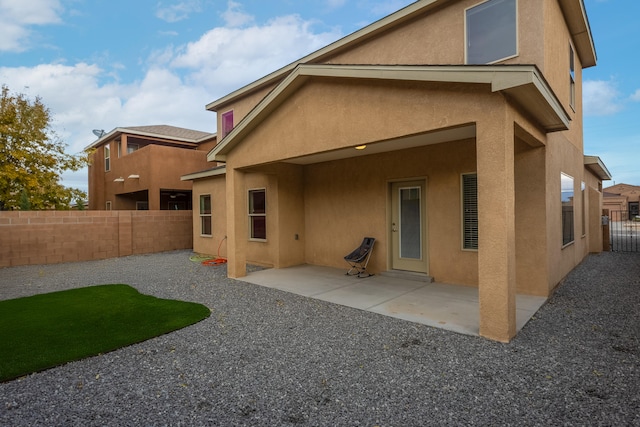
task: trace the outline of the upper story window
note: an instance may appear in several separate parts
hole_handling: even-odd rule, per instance
[[[127,154],[130,154],[138,150],[139,149],[139,145],[137,144],[128,144],[127,147]]]
[[[573,48],[570,44],[569,49],[570,58],[569,56],[570,68],[570,105],[575,111],[575,57]]]
[[[229,133],[233,130],[234,125],[233,110],[231,110],[222,114],[221,119],[221,138],[223,138]]]
[[[110,145],[108,144],[107,143],[104,147],[104,155],[105,167],[105,171],[110,171]]]
[[[466,10],[465,20],[466,24],[466,64],[485,64],[500,61],[517,55],[517,0],[488,0]]]

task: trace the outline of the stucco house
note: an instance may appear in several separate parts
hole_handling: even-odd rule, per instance
[[[603,189],[603,208],[610,210],[609,214],[612,220],[617,221],[632,219],[640,215],[640,186],[638,186],[621,183]]]
[[[602,181],[612,178],[600,158],[583,154],[582,69],[596,65],[596,54],[583,0],[421,0],[207,105],[207,109],[217,113],[218,144],[208,153],[208,161],[222,165],[182,177],[193,182],[194,251],[215,254],[224,238],[229,277],[244,277],[247,262],[281,268],[302,264],[345,267],[344,258],[366,235],[377,238],[368,269],[374,273],[398,270],[434,277],[437,281],[479,288],[480,336],[507,342],[515,335],[515,293],[548,297],[555,287],[588,253],[602,250]]]
[[[192,206],[191,182],[186,182],[180,179],[181,175],[196,170],[210,168],[206,153],[216,145],[216,134],[164,125],[120,127],[99,136],[97,140],[85,147],[91,154],[89,170],[89,210],[191,210]]]

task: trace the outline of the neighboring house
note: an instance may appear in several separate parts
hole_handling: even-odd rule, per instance
[[[116,128],[85,148],[92,152],[89,170],[89,210],[192,210],[191,183],[182,181],[179,176],[192,171],[211,167],[206,158],[207,152],[216,145],[216,134],[163,125]]]
[[[244,277],[248,262],[280,268],[303,263],[344,268],[344,257],[368,235],[377,239],[369,267],[373,273],[396,270],[432,276],[436,281],[479,287],[480,335],[508,342],[516,332],[515,292],[548,297],[558,283],[590,252],[602,251],[602,181],[612,178],[599,157],[583,156],[582,69],[596,65],[596,53],[582,0],[422,0],[207,105],[216,114],[220,140],[207,159],[226,165],[182,177],[194,183],[194,251],[213,254],[225,237],[229,277]]]
[[[622,183],[604,189],[603,208],[610,210],[609,214],[612,220],[617,221],[631,219],[640,215],[640,186],[636,186]]]

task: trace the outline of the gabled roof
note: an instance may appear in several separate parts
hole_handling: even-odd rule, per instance
[[[506,94],[528,112],[532,117],[536,118],[543,128],[548,132],[568,129],[570,118],[536,67],[531,65],[445,66],[418,66],[412,65],[400,66],[362,65],[299,65],[272,91],[215,147],[208,153],[207,160],[212,161],[226,161],[225,155],[248,133],[310,78],[333,78],[432,82],[482,84],[490,85],[492,92],[500,91]]]
[[[97,147],[108,140],[110,140],[119,135],[123,134],[166,139],[197,144],[210,140],[216,137],[216,133],[210,133],[167,125],[150,125],[148,126],[122,127],[116,128],[101,137],[85,148],[85,150]]]
[[[236,98],[268,86],[284,78],[300,64],[318,63],[327,57],[336,54],[414,18],[428,11],[444,5],[453,0],[419,0],[404,8],[361,29],[304,57],[249,84],[223,97],[208,104],[205,109],[215,111],[221,106]],[[581,60],[583,68],[594,66],[597,60],[594,44],[583,0],[558,0],[565,17],[570,32],[574,40],[577,53]]]

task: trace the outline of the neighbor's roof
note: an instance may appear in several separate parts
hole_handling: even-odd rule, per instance
[[[208,104],[205,109],[215,112],[221,106],[236,98],[260,89],[283,79],[300,64],[309,64],[321,62],[324,58],[338,53],[365,41],[418,16],[423,13],[441,6],[452,0],[419,0],[404,8],[357,31],[302,58],[251,83],[223,97]],[[584,69],[596,65],[597,59],[594,43],[585,7],[584,0],[558,0],[565,17],[570,32],[574,40],[576,51],[581,60]]]
[[[215,138],[216,134],[167,125],[148,125],[150,126],[119,127],[104,135],[84,149],[96,148],[106,141],[112,139],[120,134],[135,135],[139,136],[161,138],[184,142],[188,142],[196,144]]]

